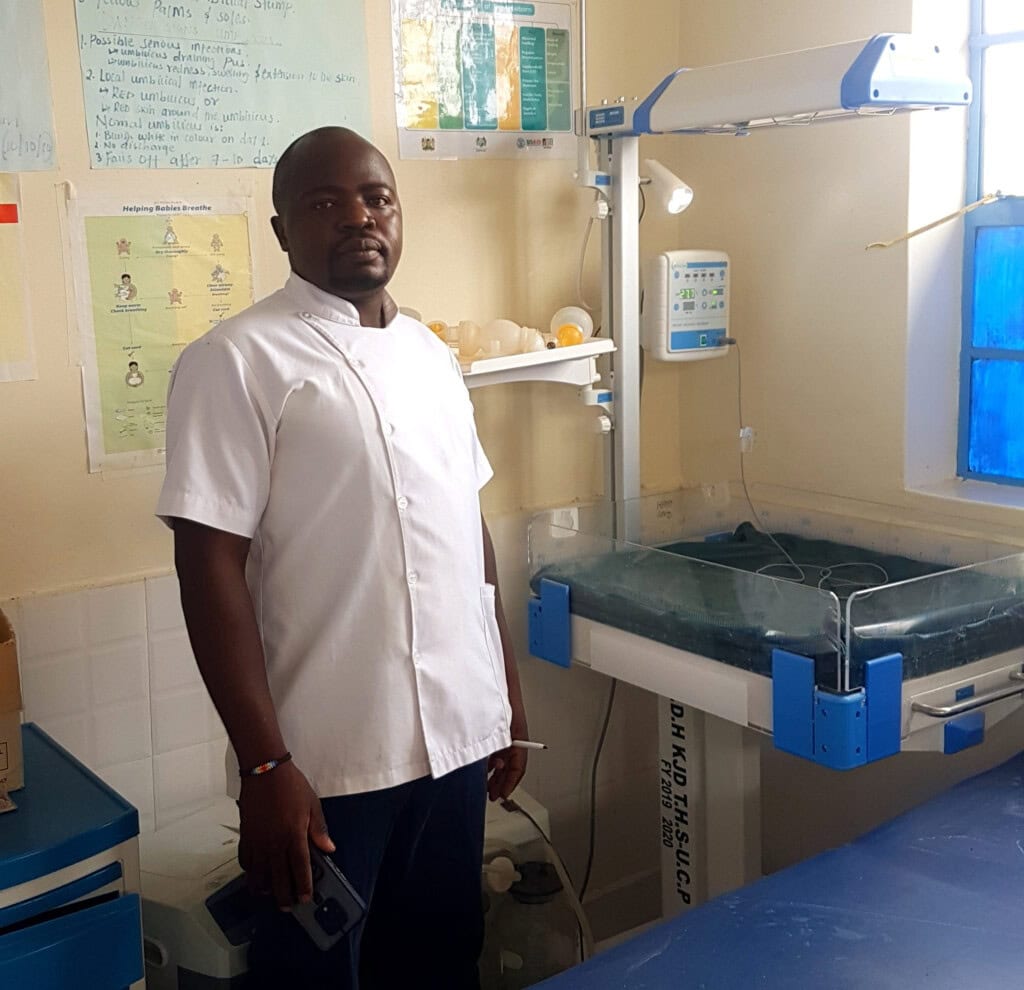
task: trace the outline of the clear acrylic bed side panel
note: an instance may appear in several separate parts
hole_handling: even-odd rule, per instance
[[[636,543],[646,546],[659,546],[685,540],[703,539],[716,534],[732,532],[751,515],[747,502],[730,497],[727,484],[719,486],[704,486],[648,495],[627,501],[618,513],[614,502],[604,499],[544,510],[533,517],[532,522],[541,525],[552,525],[560,529],[578,531],[594,536],[616,537],[616,519],[628,514],[638,525]]]
[[[909,580],[854,592],[847,600],[844,632],[848,667],[848,686],[852,689],[863,686],[865,661],[895,652],[902,653],[904,681],[957,668],[981,659],[1024,646],[1024,554],[1018,553]]]
[[[832,542],[934,564],[936,569],[962,566],[1009,555],[1024,550],[1024,540],[1007,541],[1005,533],[956,515],[914,508],[912,512],[861,499],[832,497],[829,511],[806,504],[782,504],[756,497],[752,507],[737,483],[723,481],[647,495],[627,502],[625,510],[638,525],[635,542],[647,546],[663,546],[678,542],[690,542],[733,532],[744,522],[753,523],[757,529]],[[555,517],[563,527],[613,537],[615,514],[613,503],[602,500],[550,510],[542,515]]]
[[[531,586],[536,594],[543,577],[569,585],[571,613],[770,677],[772,650],[778,648],[814,658],[819,683],[838,688],[841,608],[837,597],[832,592],[611,538],[607,529],[596,534],[585,531],[588,515],[581,513],[579,530],[551,523],[552,513],[544,513],[531,520],[529,543]],[[593,519],[599,525],[607,521],[599,512]],[[565,521],[558,509],[553,517]]]

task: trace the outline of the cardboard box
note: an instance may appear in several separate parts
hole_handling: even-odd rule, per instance
[[[21,727],[21,711],[22,707],[15,635],[12,626],[0,609],[0,791],[14,791],[24,786]]]

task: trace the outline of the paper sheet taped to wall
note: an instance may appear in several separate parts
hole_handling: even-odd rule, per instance
[[[89,0],[76,6],[91,163],[94,168],[142,168],[271,167],[291,140],[312,128],[328,124],[347,126],[369,137],[368,71],[362,0],[332,0],[331,4],[296,0],[190,0],[134,0],[130,7]]]
[[[165,445],[166,396],[170,369],[185,346],[224,319],[247,307],[253,299],[247,202],[230,200],[183,203],[96,201],[75,200],[72,205],[72,232],[79,320],[82,335],[83,373],[90,471],[140,467],[162,463]]]
[[[0,81],[0,172],[14,172],[49,169],[55,165],[51,96],[41,0],[0,0],[0,66],[2,70]]]
[[[28,303],[25,293],[26,276],[21,236],[21,208],[17,176],[0,174],[0,315],[0,382],[21,381],[35,379],[37,375],[29,326]]]

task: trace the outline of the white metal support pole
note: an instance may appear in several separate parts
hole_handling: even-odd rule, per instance
[[[608,171],[611,176],[611,210],[608,237],[602,239],[602,248],[609,247],[603,260],[606,284],[614,287],[605,316],[610,322],[609,330],[617,348],[612,359],[615,412],[613,438],[614,494],[616,509],[616,538],[639,543],[639,507],[636,501],[640,493],[640,447],[639,254],[639,214],[638,191],[639,178],[638,137],[629,136],[611,139]]]
[[[613,233],[613,219],[610,215],[599,223],[601,235],[601,289],[600,310],[602,322],[602,335],[614,341],[612,318],[612,300],[615,294],[611,268]],[[618,497],[618,489],[616,484],[615,445],[617,414],[616,401],[618,397],[617,392],[615,358],[612,354],[608,360],[608,375],[607,382],[613,393],[613,399],[610,417],[612,428],[603,445],[604,475],[604,496],[615,504]],[[597,144],[597,171],[606,170],[611,154],[611,139],[601,139]],[[613,518],[614,529],[611,535],[617,535],[618,520]]]
[[[760,778],[760,740],[752,730],[662,696],[659,700],[659,739],[662,906],[663,917],[669,917],[754,881],[761,877]]]

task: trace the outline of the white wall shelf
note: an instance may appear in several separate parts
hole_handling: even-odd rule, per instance
[[[523,381],[543,381],[558,382],[583,387],[590,385],[599,379],[596,367],[596,357],[616,350],[613,341],[606,338],[593,338],[578,345],[492,358],[480,358],[470,362],[461,362],[464,379],[468,388]]]

